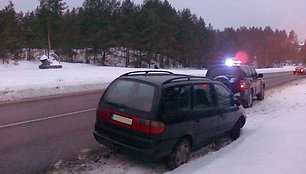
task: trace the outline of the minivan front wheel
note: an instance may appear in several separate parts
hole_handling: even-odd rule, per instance
[[[168,166],[172,169],[174,169],[183,164],[187,162],[188,160],[189,155],[190,151],[190,144],[188,140],[186,139],[182,139],[184,140],[179,141],[174,147],[171,153],[168,157],[167,162]]]

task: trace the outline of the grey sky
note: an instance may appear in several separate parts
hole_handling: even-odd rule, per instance
[[[226,27],[231,27],[238,28],[242,26],[252,27],[251,26],[261,27],[270,26],[274,29],[284,29],[288,32],[293,29],[297,34],[300,41],[304,41],[306,37],[306,0],[168,0],[178,11],[184,8],[188,8],[198,16],[202,16],[206,23],[211,23],[214,28],[223,30]],[[38,0],[13,0],[13,2],[17,11],[30,11],[34,9],[39,5]],[[69,7],[80,7],[85,0],[65,0],[65,1]],[[0,9],[3,9],[4,6],[8,4],[8,0],[0,0]],[[134,2],[139,4],[143,2],[142,0],[134,0]]]

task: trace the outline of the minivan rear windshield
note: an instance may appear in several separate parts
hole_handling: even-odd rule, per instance
[[[155,91],[156,91],[154,86],[149,84],[137,81],[126,80],[124,79],[120,79],[116,81],[115,81],[106,92],[104,98],[104,102],[108,103],[109,104],[121,107],[124,107],[137,110],[140,111],[150,112],[152,110],[153,100],[155,95]]]

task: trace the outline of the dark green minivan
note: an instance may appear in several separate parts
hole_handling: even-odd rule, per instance
[[[152,159],[156,159],[165,158],[169,167],[173,169],[188,161],[189,151],[199,147],[210,142],[213,137],[228,133],[232,139],[237,139],[240,135],[240,130],[244,125],[246,121],[246,116],[243,108],[228,88],[220,82],[203,77],[178,74],[174,74],[168,71],[136,71],[121,75],[110,84],[103,94],[97,107],[95,128],[93,133],[95,138],[98,142],[107,146],[115,145],[124,148],[126,148],[133,152],[144,154]]]

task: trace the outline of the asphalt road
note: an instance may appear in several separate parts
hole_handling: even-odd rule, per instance
[[[28,174],[43,173],[60,160],[64,161],[70,159],[77,158],[81,151],[93,150],[99,146],[94,139],[92,133],[95,117],[95,109],[98,101],[101,95],[101,91],[97,93],[85,94],[73,96],[66,96],[54,98],[10,104],[0,105],[0,174]]]
[[[281,85],[290,81],[297,80],[301,78],[305,78],[305,76],[295,75],[290,71],[286,72],[272,73],[264,73],[264,79],[266,86],[266,88],[270,88],[275,87]]]

